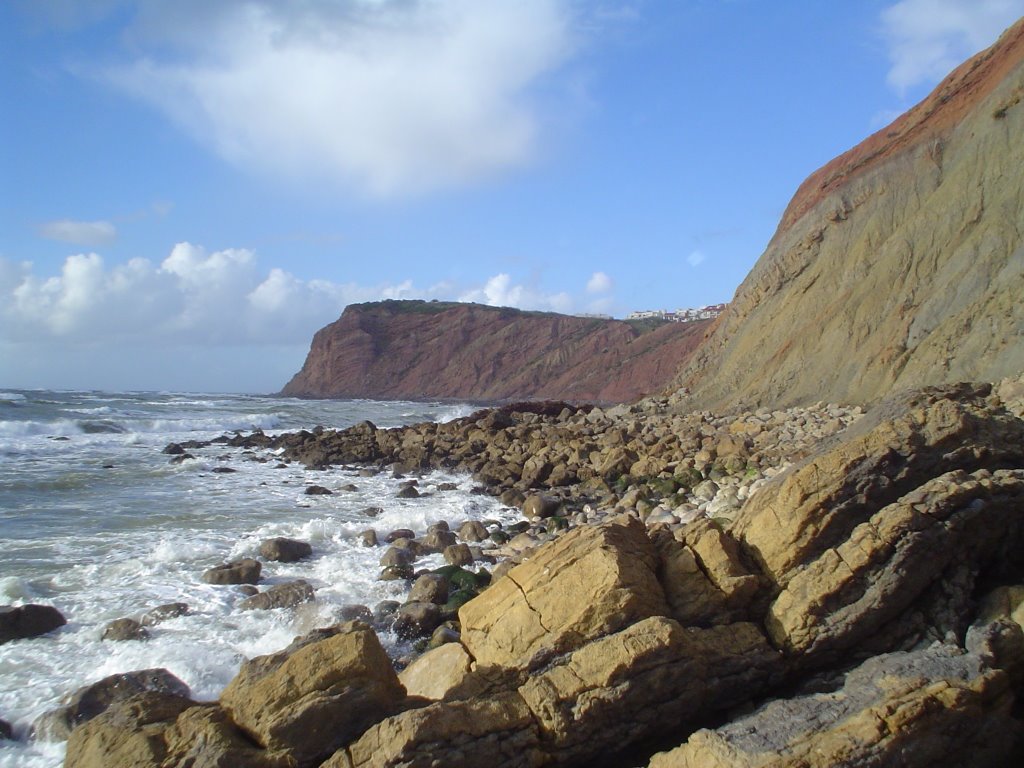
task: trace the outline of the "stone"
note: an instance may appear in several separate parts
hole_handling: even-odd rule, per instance
[[[430,602],[407,602],[399,608],[395,615],[393,628],[400,638],[407,639],[429,636],[442,622],[441,610],[438,605]]]
[[[1021,725],[1010,716],[1012,697],[1005,674],[986,668],[977,657],[950,646],[938,645],[922,650],[881,655],[868,660],[847,675],[837,691],[774,700],[716,730],[699,730],[682,746],[654,757],[648,768],[846,768],[897,765],[903,768],[930,768],[937,765],[980,766],[1006,765],[1005,757],[1021,734]]]
[[[296,762],[289,753],[258,749],[231,720],[223,709],[214,705],[201,705],[184,710],[163,734],[166,756],[160,765],[177,768],[280,768],[295,768]]]
[[[418,696],[433,700],[443,699],[460,685],[470,672],[472,659],[460,643],[454,642],[444,644],[430,650],[418,657],[407,667],[399,673],[399,679],[410,696]]]
[[[74,728],[96,717],[114,705],[143,692],[155,692],[186,698],[190,696],[189,686],[165,669],[155,668],[111,675],[75,691],[60,708],[46,713],[33,724],[33,737],[44,740],[66,740]]]
[[[174,602],[158,606],[146,612],[140,619],[141,624],[147,627],[156,625],[168,620],[189,614],[189,605],[183,602]]]
[[[399,539],[415,539],[415,533],[412,529],[396,529],[389,532],[385,537],[385,541],[388,543],[392,543]]]
[[[249,597],[239,603],[239,610],[266,610],[278,608],[289,608],[303,603],[315,601],[315,592],[312,586],[305,580],[297,580],[275,585],[260,593]]]
[[[402,499],[412,499],[419,498],[421,495],[415,486],[411,485],[406,485],[399,490],[396,494],[396,497]]]
[[[379,560],[379,564],[384,567],[393,566],[405,566],[410,564],[414,561],[416,556],[413,550],[409,548],[399,547],[393,545],[386,550]]]
[[[539,494],[534,494],[526,497],[522,504],[522,510],[525,517],[530,518],[538,517],[545,518],[555,515],[561,505],[559,499]]]
[[[470,565],[475,561],[471,550],[465,543],[461,544],[454,544],[447,547],[443,550],[443,555],[446,563],[450,565],[461,566]]]
[[[416,579],[411,588],[408,597],[409,602],[419,601],[441,604],[448,602],[449,592],[448,580],[444,576],[437,574],[423,574]]]
[[[51,606],[32,604],[17,606],[0,606],[0,644],[15,640],[31,638],[46,634],[66,624],[66,619],[57,609]]]
[[[258,657],[246,662],[221,695],[221,705],[239,727],[264,749],[289,752],[300,766],[314,766],[360,734],[369,726],[397,710],[405,694],[388,657],[372,629],[361,622],[351,622],[307,635],[279,653]]]
[[[526,668],[537,660],[562,653],[648,617],[667,614],[669,609],[657,577],[659,557],[643,526],[637,519],[621,518],[611,523],[574,529],[535,553],[531,559],[511,569],[504,577],[495,581],[487,590],[459,610],[463,644],[481,667]]]
[[[459,538],[464,542],[483,542],[488,538],[489,534],[486,527],[478,521],[467,521],[460,526],[457,533]]]
[[[229,562],[209,569],[203,573],[203,580],[208,583],[221,585],[242,584],[256,585],[259,581],[262,565],[259,561],[247,558]]]
[[[359,534],[359,539],[363,547],[375,547],[379,544],[377,533],[374,529],[367,529]]]
[[[150,636],[149,632],[139,621],[129,618],[121,618],[107,623],[102,632],[101,639],[108,641],[118,641],[147,640]]]
[[[441,552],[447,547],[456,543],[457,539],[456,534],[448,530],[442,530],[438,530],[430,531],[422,538],[422,544],[425,549],[436,552]]]
[[[6,721],[0,718],[0,741],[7,740],[12,740],[14,739],[12,726]]]
[[[332,495],[333,491],[323,486],[317,485],[310,485],[305,490],[305,495]]]
[[[282,537],[276,537],[262,541],[259,548],[259,556],[265,560],[289,563],[302,560],[312,555],[312,548],[310,543]]]

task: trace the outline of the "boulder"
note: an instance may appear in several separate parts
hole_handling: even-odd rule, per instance
[[[429,531],[422,539],[422,544],[425,549],[436,552],[441,552],[447,547],[456,543],[457,539],[457,535],[449,530],[438,529],[438,530]]]
[[[443,622],[442,613],[439,606],[431,602],[407,602],[399,608],[395,616],[393,627],[398,636],[405,639],[428,636]]]
[[[126,701],[131,697],[144,692],[164,693],[184,698],[190,697],[189,686],[165,669],[155,668],[111,675],[74,692],[62,707],[43,714],[33,725],[33,732],[36,738],[47,740],[66,740],[73,728],[96,717],[114,705]]]
[[[221,695],[221,704],[235,722],[259,745],[272,751],[289,751],[300,766],[316,765],[370,726],[396,711],[405,694],[389,659],[372,628],[360,622],[350,622],[306,635],[279,653],[258,657],[246,662]]]
[[[155,607],[141,616],[140,623],[144,626],[153,626],[167,620],[188,614],[189,610],[189,606],[183,602],[174,602]]]
[[[631,518],[621,518],[609,523],[577,528],[537,551],[531,559],[515,567],[476,598],[459,609],[463,643],[479,665],[524,668],[551,655],[565,653],[603,635],[610,634],[650,616],[668,615],[669,609],[657,577],[659,557],[641,522]]]
[[[522,504],[522,510],[525,517],[530,518],[537,517],[546,518],[555,515],[560,507],[560,501],[556,498],[538,494],[534,494],[526,497]]]
[[[253,559],[246,558],[219,565],[209,569],[203,573],[203,580],[208,583],[222,585],[247,584],[254,585],[259,582],[262,565],[259,561]]]
[[[257,748],[233,722],[222,708],[214,705],[201,705],[184,710],[163,734],[166,756],[159,768],[200,768],[206,766],[213,768],[296,768],[296,760],[286,752],[275,752]]]
[[[323,486],[317,485],[310,485],[305,490],[305,495],[332,495],[333,491]]]
[[[147,640],[150,636],[149,632],[139,621],[129,618],[122,618],[109,622],[104,628],[100,639],[111,641],[118,641]]]
[[[5,740],[13,740],[13,730],[11,726],[7,721],[0,719],[0,741]]]
[[[450,565],[459,566],[471,565],[474,561],[474,557],[468,545],[463,544],[455,544],[445,547],[443,551],[443,555],[446,563]]]
[[[481,523],[477,521],[467,521],[460,526],[458,530],[458,536],[462,541],[475,543],[484,541],[488,538],[489,534],[485,526]]]
[[[399,679],[409,695],[435,700],[443,699],[463,682],[470,671],[472,659],[460,643],[454,642],[441,645],[419,656],[407,667],[399,673]]]
[[[67,623],[63,615],[54,607],[45,605],[27,604],[18,607],[10,606],[0,606],[0,644],[15,640],[37,637],[52,631]]]
[[[448,602],[449,592],[449,584],[447,578],[439,574],[423,574],[416,579],[411,588],[408,597],[408,602],[418,601],[442,604]]]
[[[275,585],[260,593],[247,598],[239,604],[239,610],[262,610],[293,607],[302,603],[315,601],[315,593],[313,588],[306,580],[296,580],[291,582]]]
[[[259,556],[266,560],[289,563],[294,562],[310,557],[313,553],[310,543],[282,537],[276,537],[262,541],[259,548]]]
[[[1021,737],[1021,724],[1009,716],[1013,697],[1005,674],[985,667],[979,658],[947,645],[936,645],[923,650],[886,654],[870,659],[848,674],[838,690],[772,701],[718,729],[697,731],[680,747],[653,757],[649,768],[852,768],[856,766],[900,766],[904,768],[928,768],[939,765],[976,766],[1002,766],[1015,740]]]

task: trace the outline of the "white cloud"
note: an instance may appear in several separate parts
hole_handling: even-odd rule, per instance
[[[313,0],[292,4],[255,0],[211,4],[164,0],[142,3],[128,39],[145,55],[104,74],[111,82],[167,113],[206,146],[237,165],[296,180],[325,177],[374,196],[391,197],[467,183],[529,162],[534,154],[542,121],[532,89],[558,68],[572,52],[569,0],[449,0],[440,3],[427,0]]]
[[[705,261],[706,257],[702,251],[694,250],[687,257],[687,261],[691,267],[696,267]]]
[[[117,228],[109,221],[95,221],[89,222],[64,219],[44,223],[39,227],[38,232],[44,238],[81,246],[95,247],[112,244],[117,238]]]
[[[613,285],[613,281],[606,273],[599,271],[593,274],[587,283],[586,288],[587,292],[591,294],[599,294],[611,292]]]
[[[459,301],[481,303],[493,306],[512,307],[527,310],[549,311],[568,313],[573,310],[574,302],[571,296],[566,292],[546,293],[533,286],[513,283],[510,274],[500,273],[488,279],[482,287],[463,292],[458,298]]]
[[[901,0],[881,13],[882,32],[888,46],[891,67],[886,79],[892,87],[901,93],[914,86],[934,84],[967,58],[995,41],[1001,32],[1024,14],[1024,0]]]

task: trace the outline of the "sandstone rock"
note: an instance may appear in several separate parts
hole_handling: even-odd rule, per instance
[[[442,699],[462,683],[470,671],[472,659],[460,643],[454,642],[441,645],[421,655],[399,673],[399,679],[410,696],[419,696],[434,700]]]
[[[248,735],[265,749],[290,752],[300,766],[313,766],[362,732],[368,726],[396,710],[404,694],[390,661],[371,628],[357,621],[314,633],[297,641],[281,652],[247,661],[221,695],[221,704],[231,717]]]
[[[908,768],[930,768],[937,765],[1001,766],[1022,727],[1008,715],[1013,697],[1003,673],[985,668],[978,658],[947,646],[934,646],[925,650],[876,656],[847,675],[841,690],[773,701],[715,731],[699,730],[682,746],[654,757],[649,768],[843,768],[896,765]]]
[[[668,606],[656,576],[658,556],[641,522],[634,520],[623,520],[591,528],[578,528],[538,551],[532,559],[518,566],[459,611],[463,643],[480,666],[528,667],[533,659],[563,653],[593,639],[618,630],[648,616],[668,614]]]
[[[19,607],[7,606],[0,606],[0,644],[15,640],[31,638],[45,634],[66,624],[66,620],[60,612],[51,606],[32,604],[27,604]]]
[[[67,699],[64,705],[41,716],[33,725],[33,733],[36,738],[47,740],[65,740],[74,728],[96,717],[114,705],[123,702],[140,693],[149,692],[168,694],[183,698],[190,697],[189,686],[165,669],[156,668],[112,675],[77,690]]]
[[[239,560],[230,562],[211,568],[204,572],[203,579],[207,583],[223,585],[236,584],[248,584],[253,585],[259,582],[262,565],[258,560],[244,558]]]
[[[140,622],[130,618],[121,618],[110,622],[105,626],[102,632],[101,639],[109,641],[118,641],[147,640],[150,636],[149,632]]]
[[[260,593],[247,598],[239,604],[239,610],[264,610],[293,607],[302,603],[315,601],[315,593],[313,587],[304,580],[296,580],[291,582],[275,585]]]
[[[274,752],[256,748],[244,735],[221,708],[213,705],[203,705],[190,708],[181,713],[163,735],[166,753],[160,768],[202,768],[206,766],[210,768],[295,768],[297,764],[291,755],[284,752]]]
[[[310,557],[313,549],[309,543],[292,539],[280,537],[276,537],[262,541],[259,548],[259,555],[266,560],[290,563]]]
[[[539,517],[546,518],[556,514],[560,506],[560,501],[556,498],[538,494],[534,494],[526,497],[522,504],[523,515],[528,518]]]

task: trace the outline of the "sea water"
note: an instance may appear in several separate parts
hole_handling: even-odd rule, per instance
[[[186,682],[197,700],[215,700],[245,659],[279,650],[299,634],[339,621],[343,606],[404,598],[405,583],[378,580],[380,549],[363,547],[358,535],[371,526],[381,533],[407,527],[422,534],[432,522],[490,518],[510,523],[516,515],[488,496],[472,494],[470,478],[435,472],[419,479],[421,499],[397,499],[401,480],[386,472],[369,477],[356,467],[316,471],[294,463],[282,467],[273,453],[216,445],[192,452],[196,457],[176,464],[161,450],[171,442],[211,439],[226,433],[262,429],[268,434],[313,427],[340,428],[368,419],[381,427],[426,421],[443,421],[472,412],[470,405],[360,401],[315,401],[240,395],[26,391],[0,391],[0,606],[33,603],[54,605],[69,622],[47,636],[0,645],[0,717],[13,725],[18,741],[0,741],[0,766],[49,767],[61,766],[65,745],[27,739],[34,721],[79,687],[116,673],[162,666]],[[261,587],[303,578],[316,588],[316,603],[293,609],[242,612],[237,608],[244,595],[237,587],[208,585],[200,578],[205,569],[238,557],[256,557],[260,541],[277,535],[311,542],[315,556],[294,564],[265,563]],[[145,611],[170,602],[188,603],[189,613],[151,627],[148,641],[101,642],[102,628],[113,619],[141,616]],[[383,633],[381,640],[395,657],[407,650],[396,637]],[[314,483],[336,491],[331,495],[305,495],[305,489]],[[458,484],[455,492],[435,489],[442,481]],[[364,514],[367,507],[384,508],[375,518]],[[437,555],[423,565],[443,564]]]

